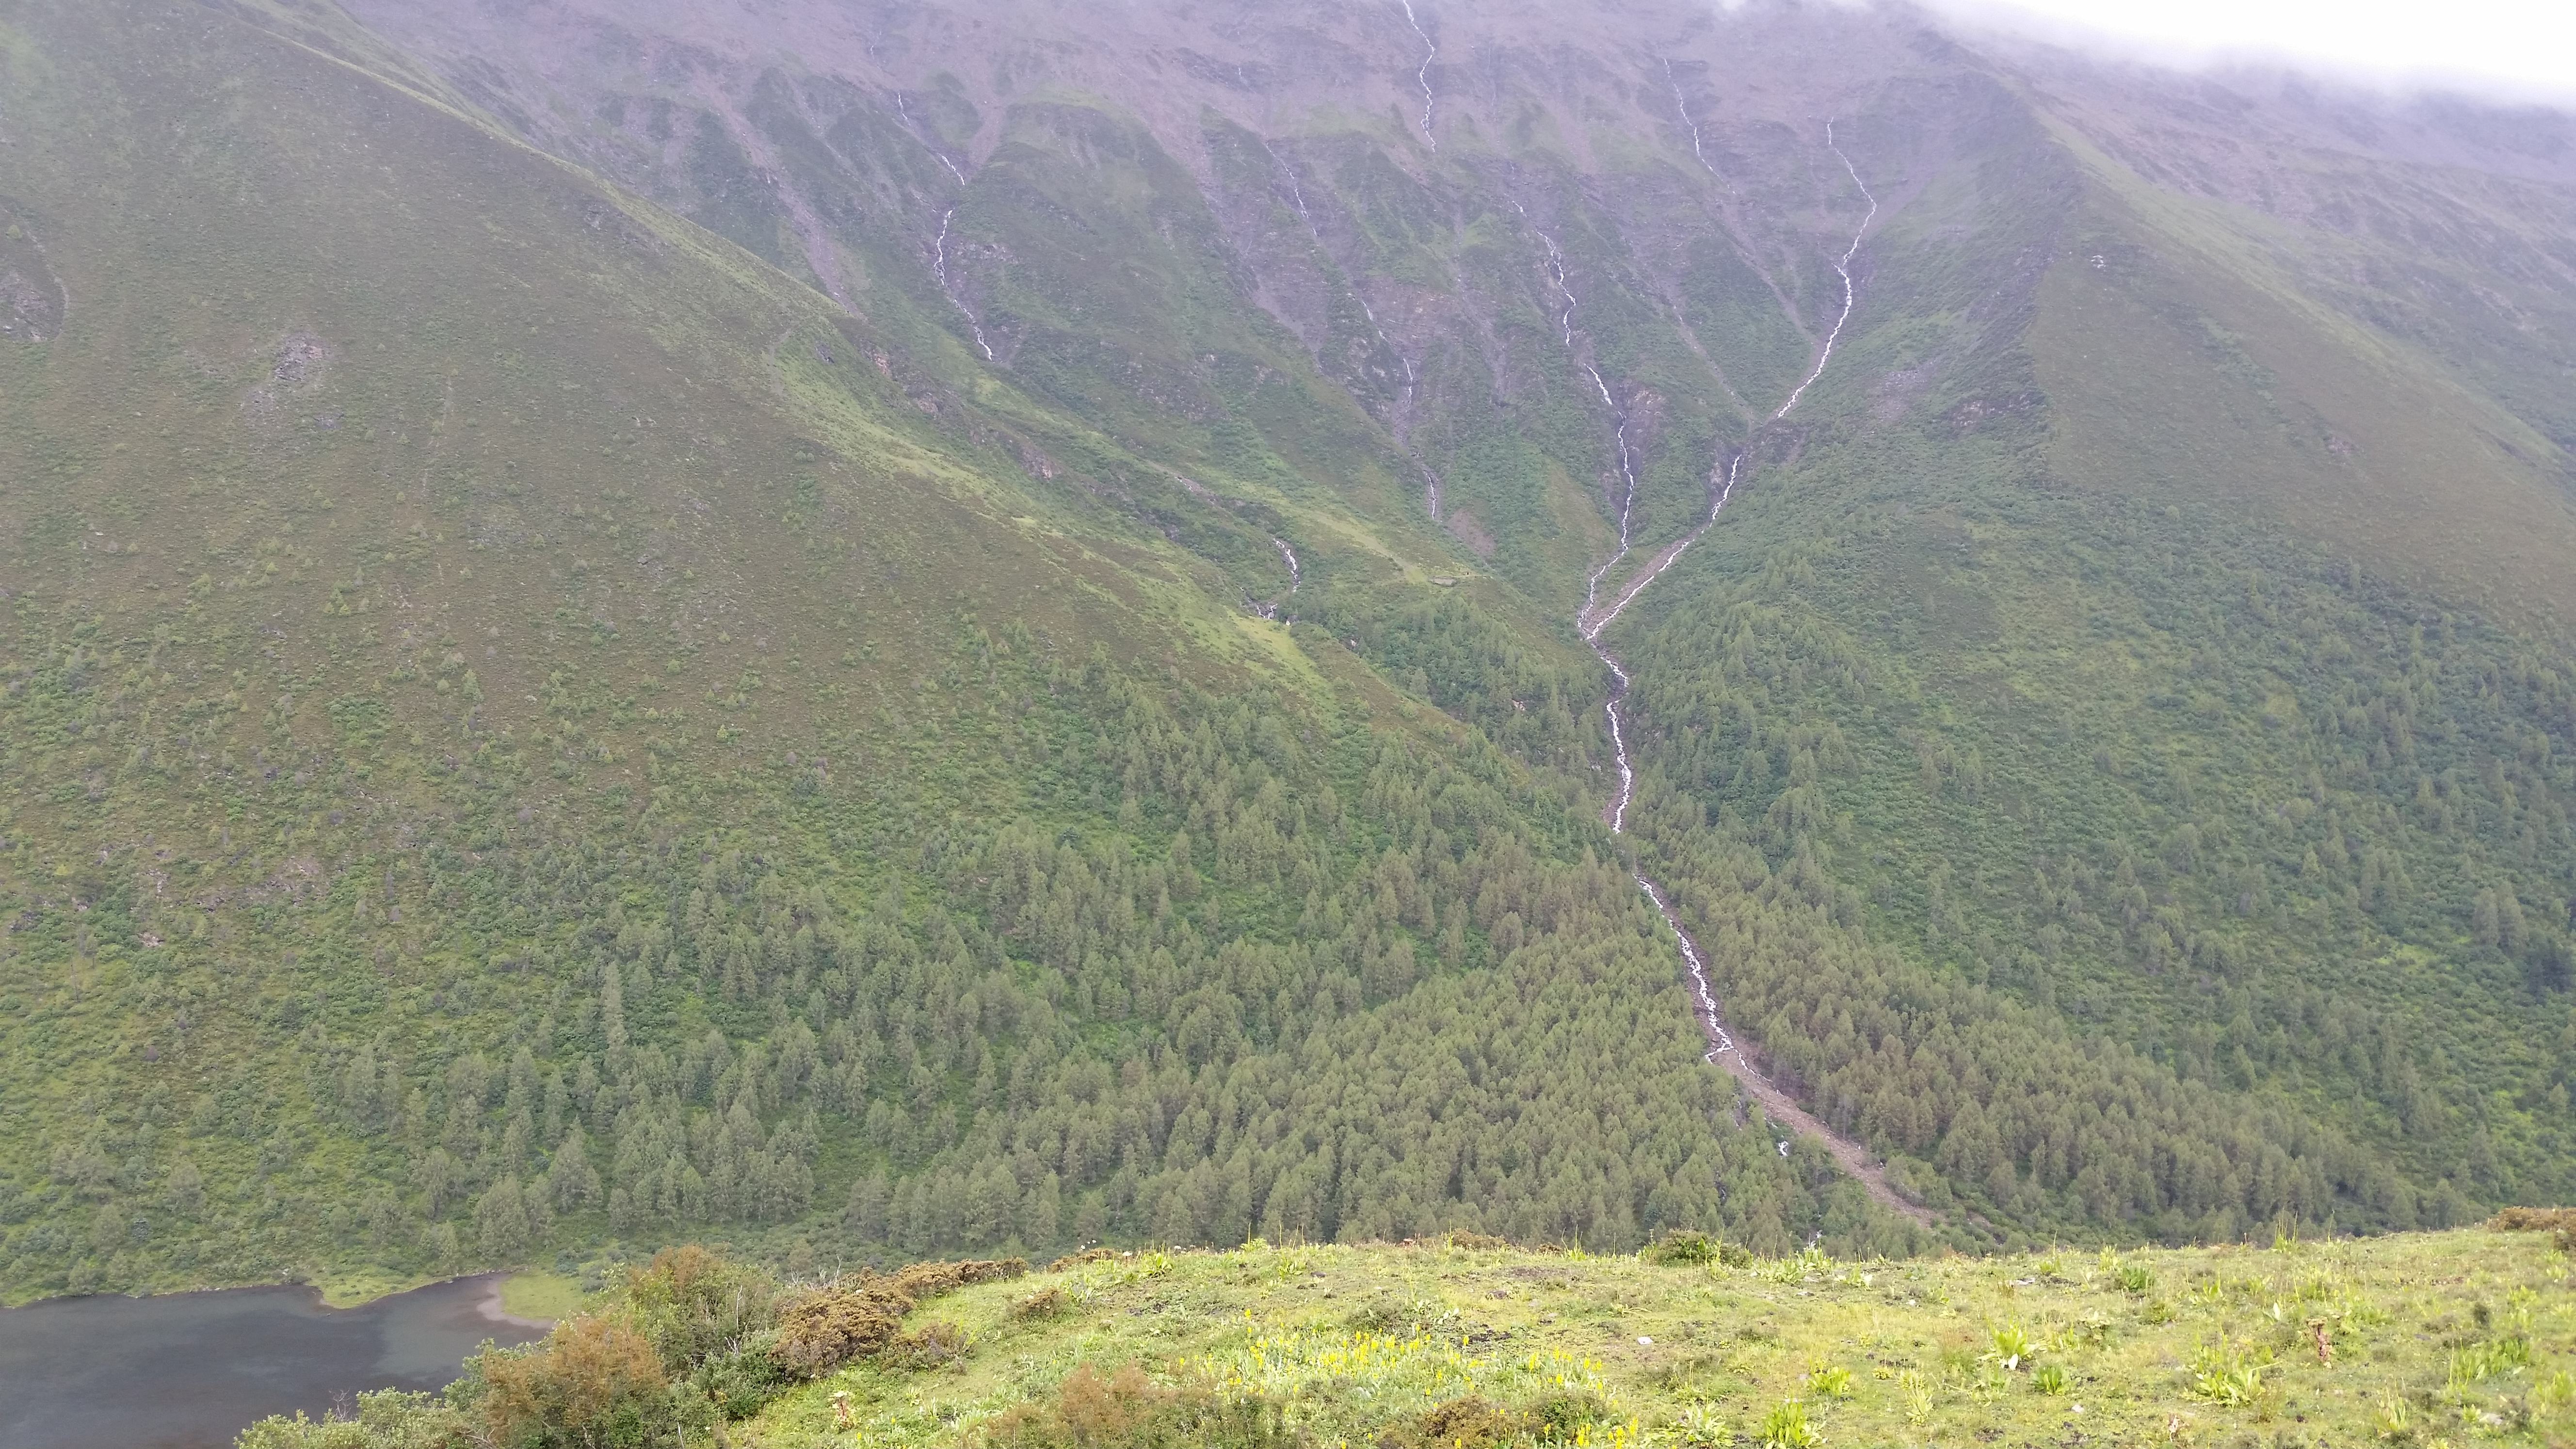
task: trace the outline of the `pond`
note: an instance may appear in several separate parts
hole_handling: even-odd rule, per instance
[[[511,1345],[541,1337],[546,1327],[501,1312],[498,1274],[440,1283],[345,1310],[329,1309],[310,1288],[284,1287],[217,1291],[134,1298],[107,1296],[55,1300],[0,1312],[0,1449],[223,1449],[244,1426],[270,1414],[301,1410],[319,1416],[370,1388],[438,1389],[457,1375],[461,1361],[487,1338]]]

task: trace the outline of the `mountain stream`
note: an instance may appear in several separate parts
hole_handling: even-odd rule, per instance
[[[1582,638],[1613,676],[1605,708],[1618,774],[1616,793],[1603,814],[1613,835],[1624,835],[1635,788],[1635,773],[1623,707],[1634,680],[1624,663],[1602,640],[1603,631],[1712,527],[1739,484],[1749,449],[1729,456],[1707,516],[1695,529],[1657,552],[1625,587],[1606,603],[1601,597],[1602,582],[1633,552],[1632,525],[1637,478],[1627,434],[1629,421],[1595,366],[1575,351],[1574,315],[1577,307],[1556,242],[1537,232],[1547,251],[1550,277],[1564,304],[1559,318],[1562,341],[1611,410],[1623,488],[1619,513],[1617,551],[1591,575],[1576,623]],[[1697,1016],[1708,1043],[1707,1060],[1732,1073],[1774,1122],[1815,1139],[1881,1204],[1919,1223],[1930,1224],[1933,1215],[1894,1192],[1883,1169],[1860,1144],[1828,1128],[1772,1083],[1746,1056],[1731,1033],[1715,995],[1705,954],[1685,927],[1666,889],[1639,865],[1633,877],[1677,941],[1688,975]],[[1851,265],[1878,209],[1875,198],[1834,140],[1829,121],[1826,142],[1869,204],[1867,213],[1834,267],[1844,287],[1841,309],[1824,338],[1813,368],[1765,423],[1781,423],[1825,370],[1857,299]]]

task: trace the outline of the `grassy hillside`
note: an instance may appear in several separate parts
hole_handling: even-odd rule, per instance
[[[244,13],[34,5],[9,11],[13,258],[41,256],[69,310],[0,345],[11,450],[0,501],[8,557],[0,997],[9,1116],[0,1126],[0,1291],[8,1296],[316,1276],[347,1288],[721,1228],[774,1259],[1146,1238],[1394,1236],[1461,1227],[1624,1244],[1677,1224],[1894,1249],[1909,1240],[1816,1157],[1784,1154],[1705,1069],[1656,929],[1570,795],[1423,702],[1433,688],[1538,759],[1563,748],[1583,699],[1556,643],[1515,633],[1509,597],[1427,584],[1425,541],[1293,473],[1218,479],[1187,429],[1126,440],[836,308],[744,252]],[[1327,616],[1334,632],[1256,617],[1246,596]],[[1345,639],[1404,666],[1379,675]]]
[[[2443,361],[2303,297],[2207,208],[2157,195],[2035,122],[1930,180],[1873,247],[1872,316],[1819,396],[1819,420],[1616,637],[1636,672],[1646,784],[1639,833],[1714,954],[1736,1024],[1813,1109],[1894,1159],[1899,1175],[1987,1220],[2226,1239],[2276,1219],[2401,1226],[2460,1222],[2484,1204],[2563,1192],[2569,1163],[2556,1104],[2567,1023],[2566,707],[2567,639],[2553,617],[2570,514],[2551,446],[2446,378]]]
[[[372,1429],[268,1423],[244,1436],[245,1446],[420,1444],[481,1429],[528,1443],[569,1443],[608,1424],[699,1426],[735,1412],[731,1442],[887,1445],[1830,1445],[2029,1438],[2241,1444],[2559,1443],[2576,1402],[2576,1295],[2548,1234],[2478,1230],[2245,1248],[1848,1262],[1820,1252],[1766,1259],[1701,1239],[1666,1244],[1640,1257],[1523,1250],[1460,1239],[1413,1244],[1084,1255],[1023,1276],[1017,1264],[935,1264],[819,1288],[743,1286],[706,1263],[665,1259],[527,1355],[488,1354],[449,1396],[457,1407],[380,1400]],[[577,1403],[522,1388],[571,1371],[581,1345],[624,1344],[637,1367],[625,1395],[586,1415],[523,1405]],[[737,1346],[712,1352],[691,1342],[689,1309],[720,1286],[750,1305]]]

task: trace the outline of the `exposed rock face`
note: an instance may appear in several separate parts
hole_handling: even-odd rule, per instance
[[[40,343],[60,335],[69,307],[68,295],[28,226],[9,206],[0,202],[0,338]]]

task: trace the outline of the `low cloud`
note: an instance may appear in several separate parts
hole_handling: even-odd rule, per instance
[[[2394,92],[2449,91],[2485,100],[2576,109],[2576,6],[2539,0],[2447,0],[2442,4],[2381,0],[1925,0],[1928,8],[1966,29],[1998,31],[2086,52],[2196,71],[2251,66],[2286,68]]]

